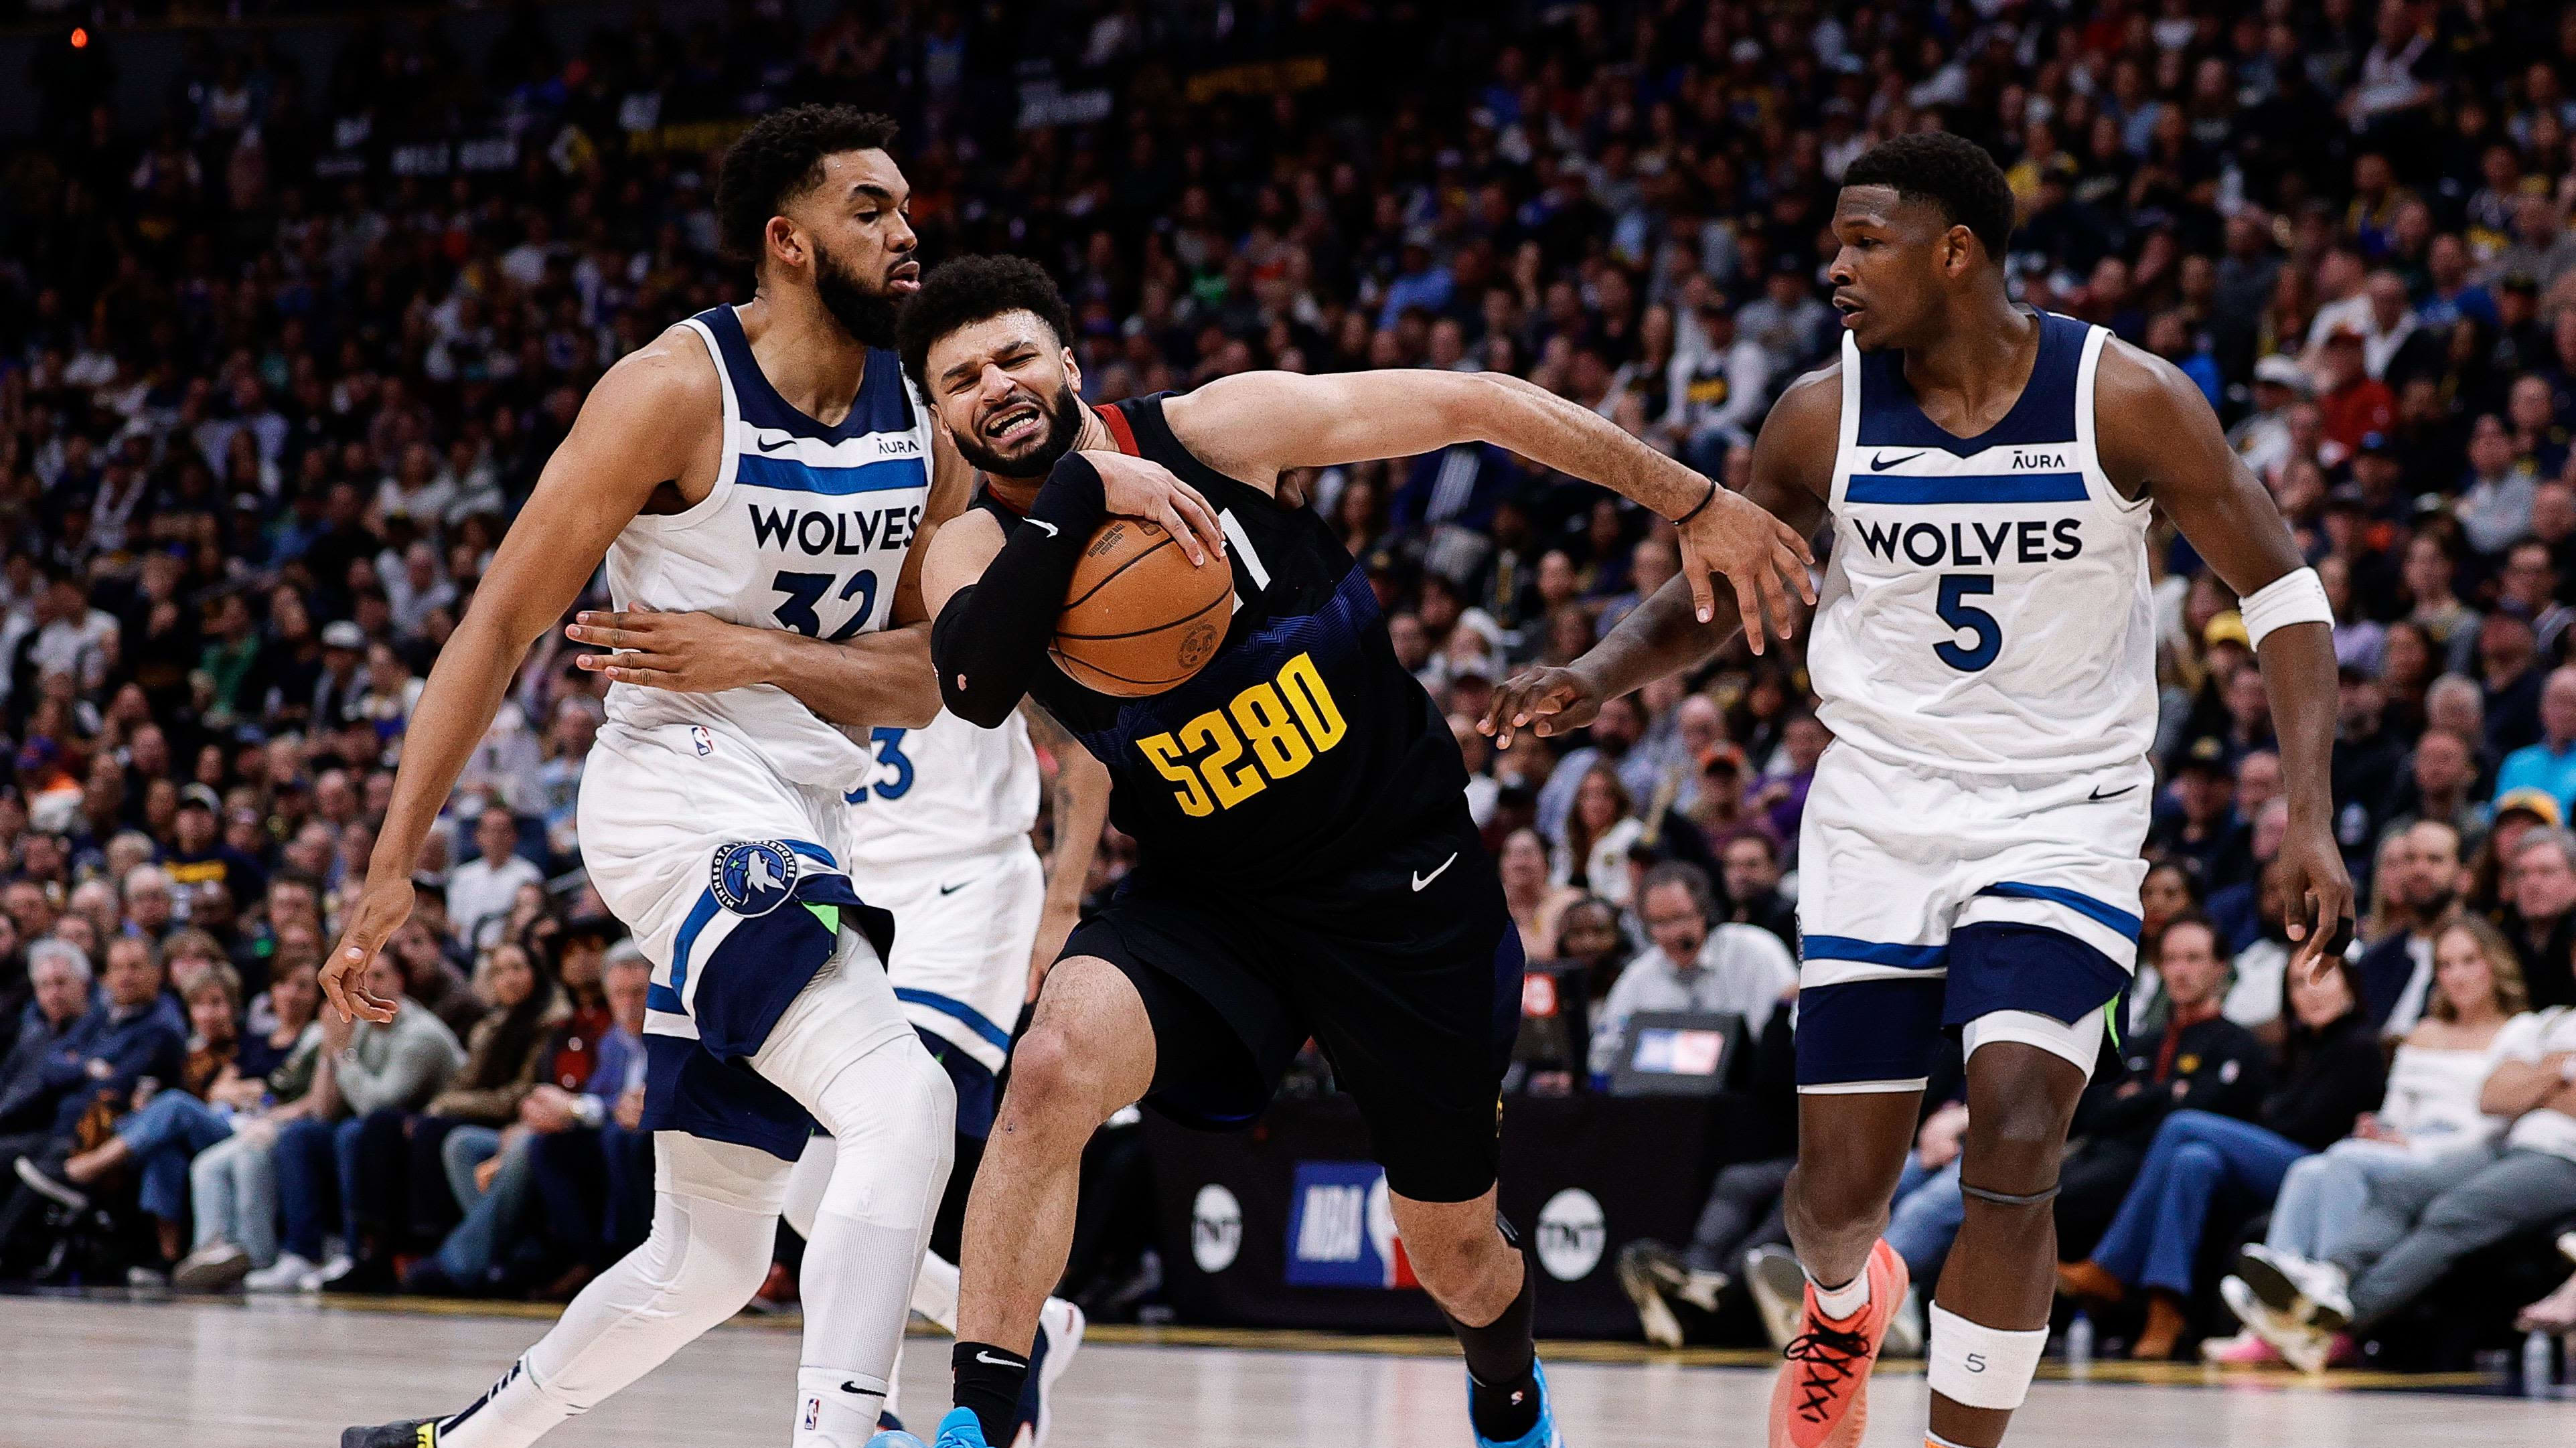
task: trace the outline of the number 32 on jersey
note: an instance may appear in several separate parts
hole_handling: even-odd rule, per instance
[[[1273,680],[1256,683],[1238,693],[1223,709],[1210,709],[1171,731],[1139,738],[1135,745],[1155,771],[1175,786],[1175,797],[1185,816],[1203,817],[1235,806],[1306,767],[1316,756],[1337,746],[1347,734],[1347,724],[1309,654],[1301,652],[1283,665]]]

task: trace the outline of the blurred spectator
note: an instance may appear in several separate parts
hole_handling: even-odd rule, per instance
[[[1564,908],[1585,895],[1581,889],[1551,880],[1547,850],[1534,830],[1520,829],[1505,837],[1497,856],[1498,871],[1507,904],[1529,957],[1536,960],[1552,959],[1559,953],[1559,922]]]
[[[210,1103],[220,1090],[238,1080],[240,982],[229,966],[218,964],[181,991],[192,1033],[180,1078],[164,1089],[137,1090],[132,1112],[119,1117],[106,1140],[66,1157],[59,1165],[31,1160],[21,1171],[48,1179],[38,1188],[75,1207],[86,1206],[88,1191],[112,1172],[131,1169],[141,1177],[140,1206],[158,1225],[163,1266],[182,1256],[183,1230],[188,1226],[187,1169],[196,1155],[232,1134],[228,1118]]]
[[[2079,1105],[2054,1210],[2066,1252],[2089,1252],[2118,1209],[2166,1117],[2178,1111],[2193,1110],[2241,1120],[2253,1119],[2270,1085],[2269,1053],[2251,1033],[2219,1013],[2230,964],[2215,928],[2203,915],[2189,912],[2166,923],[2156,940],[2155,963],[2169,1011],[2161,1029],[2131,1038],[2121,1052],[2127,1075],[2096,1075]]]
[[[2252,1325],[2291,1363],[2311,1372],[2349,1351],[2352,1335],[2366,1332],[2422,1294],[2462,1257],[2523,1230],[2576,1214],[2576,1008],[2560,1006],[2518,1016],[2498,1033],[2489,1052],[2494,1064],[2480,1091],[2481,1110],[2512,1121],[2499,1139],[2478,1142],[2374,1180],[2363,1209],[2322,1262],[2273,1251],[2268,1260],[2290,1292],[2274,1307],[2279,1317],[2258,1315]]]
[[[484,953],[475,993],[487,1006],[466,1037],[464,1062],[420,1114],[403,1122],[402,1216],[395,1253],[408,1256],[401,1246],[439,1241],[455,1223],[459,1206],[450,1184],[461,1158],[481,1159],[497,1149],[502,1129],[518,1118],[519,1108],[547,1073],[553,1031],[571,1015],[551,974],[539,967],[525,946],[505,940]]]
[[[1795,906],[1779,892],[1782,873],[1779,847],[1773,837],[1760,831],[1746,831],[1725,842],[1721,853],[1725,904],[1721,918],[1727,922],[1750,925],[1770,932],[1794,951],[1798,945]]]
[[[77,1210],[87,1205],[86,1195],[66,1187],[60,1179],[61,1163],[141,1099],[147,1102],[162,1087],[182,1079],[188,1038],[175,1006],[162,995],[163,977],[157,948],[139,937],[120,937],[109,944],[101,977],[102,999],[70,1030],[57,1037],[38,1072],[38,1088],[54,1105],[50,1122],[0,1141],[0,1157],[10,1161],[17,1181],[0,1204],[0,1258],[4,1258],[46,1200]]]
[[[2500,925],[2515,950],[2531,1002],[2537,1006],[2576,1005],[2576,982],[2570,978],[2571,950],[2576,950],[2576,835],[2559,828],[2533,829],[2520,837],[2507,864],[2506,904],[2500,913]]]
[[[2357,961],[2365,1012],[2382,1033],[2403,1035],[2420,1015],[2434,976],[2433,942],[2437,929],[2459,898],[2461,869],[2458,832],[2449,825],[2427,819],[2389,837],[2377,871],[2379,909],[2373,911],[2375,936]]]
[[[435,925],[416,914],[397,929],[385,947],[403,973],[406,996],[427,1008],[461,1038],[470,1034],[485,1015],[487,1003],[477,998],[466,978],[446,954]]]
[[[2289,1021],[2280,1080],[2250,1121],[2198,1109],[2178,1109],[2163,1118],[2115,1218],[2084,1261],[2059,1267],[2060,1285],[2072,1296],[2115,1302],[2142,1288],[2147,1295],[2147,1323],[2130,1350],[2137,1360],[2170,1359],[2183,1334],[2202,1234],[2221,1189],[2259,1204],[2271,1201],[2294,1162],[2343,1138],[2383,1094],[2384,1072],[2376,1034],[2362,1012],[2350,962],[2338,959],[2321,975],[2302,974],[2284,981],[2281,1015]]]
[[[217,1291],[235,1284],[252,1271],[269,1267],[277,1260],[277,1181],[272,1147],[283,1125],[313,1113],[326,1094],[319,1088],[323,1072],[320,988],[309,967],[281,974],[268,992],[274,1026],[244,1041],[232,1080],[216,1084],[209,1101],[231,1112],[231,1134],[198,1153],[188,1167],[194,1222],[192,1250],[172,1272],[172,1285],[184,1291]]]
[[[479,813],[473,835],[479,855],[454,868],[446,884],[447,907],[457,941],[470,948],[491,944],[523,885],[544,883],[539,866],[516,853],[519,837],[517,821],[508,808],[492,803]]]
[[[1630,849],[1645,832],[1618,772],[1605,763],[1595,763],[1583,771],[1573,798],[1563,837],[1551,863],[1550,876],[1555,883],[1583,888],[1618,905],[1628,905],[1632,886],[1627,864]]]
[[[331,1060],[330,1106],[284,1125],[274,1146],[283,1229],[281,1253],[271,1266],[244,1279],[252,1291],[313,1290],[347,1279],[366,1262],[362,1284],[387,1286],[393,1269],[390,1257],[403,1121],[443,1088],[463,1061],[464,1050],[439,1018],[405,997],[400,969],[381,953],[369,967],[364,986],[373,995],[398,1002],[393,1023],[349,1022],[333,1012],[324,1012],[322,1049]],[[339,1230],[337,1251],[326,1246],[326,1235],[336,1220]]]
[[[2246,1248],[2247,1259],[2278,1272],[2283,1258],[2326,1261],[2366,1207],[2374,1182],[2491,1138],[2504,1124],[2482,1113],[2480,1100],[2495,1036],[2527,1005],[2517,965],[2503,938],[2482,921],[2463,917],[2443,927],[2437,939],[2438,982],[2424,1018],[2399,1046],[2389,1067],[2386,1100],[2355,1123],[2351,1135],[2291,1164],[2281,1182],[2264,1241]],[[2221,1362],[2259,1362],[2278,1359],[2265,1334],[2250,1329],[2211,1354]],[[2221,1285],[2229,1306],[2248,1322],[2265,1309],[2241,1276]]]
[[[1614,1069],[1632,1017],[1640,1011],[1729,1012],[1743,1017],[1749,1036],[1759,1038],[1776,1008],[1794,997],[1798,978],[1794,959],[1778,938],[1754,926],[1714,923],[1714,902],[1707,876],[1694,865],[1667,862],[1648,871],[1639,885],[1639,910],[1654,943],[1624,970],[1595,1013],[1589,1065],[1596,1078],[1605,1077]]]

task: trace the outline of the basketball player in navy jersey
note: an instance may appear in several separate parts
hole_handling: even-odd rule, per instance
[[[1098,409],[1081,402],[1068,308],[1043,270],[1017,258],[966,258],[933,271],[904,313],[898,339],[946,434],[985,475],[977,506],[941,532],[923,569],[939,683],[950,711],[990,728],[1031,695],[1110,769],[1112,819],[1138,843],[1138,863],[1113,901],[1075,930],[1043,987],[972,1192],[963,1242],[956,1409],[941,1426],[942,1448],[1002,1448],[1013,1421],[1042,1300],[1067,1260],[1083,1145],[1111,1114],[1137,1101],[1202,1127],[1238,1126],[1258,1116],[1300,1044],[1318,1038],[1367,1123],[1409,1261],[1463,1344],[1477,1443],[1552,1448],[1562,1444],[1532,1347],[1532,1274],[1497,1211],[1498,1087],[1517,1025],[1522,957],[1493,867],[1466,812],[1462,758],[1438,708],[1396,658],[1367,576],[1315,512],[1277,496],[1281,472],[1486,441],[1619,491],[1679,523],[1687,576],[1703,596],[1721,571],[1749,609],[1759,593],[1784,621],[1790,592],[1806,588],[1804,545],[1778,522],[1579,406],[1515,379],[1424,370],[1317,377],[1260,371]],[[1190,679],[1152,698],[1109,697],[1079,685],[1045,657],[1078,555],[1139,479],[1177,477],[1192,560],[1229,569],[1239,606],[1213,657]]]
[[[1937,1448],[1994,1448],[2026,1393],[2044,1344],[2055,1278],[2052,1203],[2068,1123],[2104,1036],[2104,1011],[2134,970],[2156,706],[2144,534],[2158,505],[2241,599],[2273,706],[2291,807],[2283,864],[2289,933],[2306,970],[2347,936],[2352,892],[2332,833],[2328,775],[2337,704],[2330,609],[2269,497],[2231,451],[2198,387],[2170,364],[2080,322],[2015,306],[2002,265],[2014,204],[2001,169],[1974,143],[1936,132],[1893,139],[1853,161],[1838,198],[1831,282],[1847,330],[1841,362],[1793,383],[1758,435],[1748,496],[1807,535],[1831,521],[1833,541],[1809,655],[1823,718],[1838,736],[1820,764],[1801,826],[1800,1160],[1786,1199],[1790,1232],[1809,1280],[1804,1325],[1774,1390],[1771,1448],[1853,1448],[1864,1432],[1866,1379],[1906,1284],[1903,1265],[1881,1239],[1938,1032],[1959,1029],[1969,1052],[1964,1224],[1937,1287],[1930,1340],[1931,1438]],[[1712,622],[1682,590],[1664,588],[1573,664],[1522,674],[1497,693],[1483,726],[1506,746],[1517,729],[1557,735],[1587,725],[1602,701],[1708,660],[1740,623],[1730,605]]]

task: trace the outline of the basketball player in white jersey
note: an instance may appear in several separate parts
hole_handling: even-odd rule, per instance
[[[2303,969],[2348,935],[2351,889],[2331,833],[2328,772],[2337,705],[2330,608],[2269,497],[2228,447],[2199,389],[2173,366],[2079,322],[2014,306],[2002,266],[2014,205],[2002,171],[1972,142],[1936,132],[1895,139],[1854,160],[1838,198],[1831,278],[1846,327],[1842,362],[1792,384],[1758,437],[1748,495],[1802,531],[1833,528],[1809,658],[1823,717],[1837,737],[1816,770],[1801,832],[1800,1163],[1788,1189],[1787,1222],[1809,1280],[1804,1325],[1774,1390],[1772,1448],[1853,1448],[1864,1434],[1866,1380],[1907,1279],[1879,1232],[1913,1135],[1929,1050],[1945,1027],[1964,1033],[1971,1119],[1961,1170],[1967,1217],[1938,1284],[1930,1336],[1931,1438],[1937,1448],[1994,1448],[2025,1395],[2045,1342],[2054,1282],[2053,1200],[2066,1130],[2103,1038],[2105,1009],[2133,972],[2154,772],[2147,758],[2157,716],[2144,534],[2158,505],[2239,597],[2271,698],[2291,806],[2284,897]],[[1714,617],[1668,586],[1571,666],[1525,673],[1497,692],[1485,728],[1556,735],[1588,723],[1601,701],[1709,659],[1742,621],[1724,597]]]
[[[887,153],[893,123],[846,108],[810,106],[765,116],[730,148],[715,197],[727,244],[756,268],[754,300],[700,314],[617,363],[594,389],[512,527],[416,709],[367,884],[322,979],[335,1008],[382,1022],[395,1007],[361,988],[367,962],[409,914],[418,849],[536,635],[559,620],[604,558],[618,609],[690,610],[754,627],[738,678],[697,693],[638,688],[610,654],[584,660],[611,677],[607,720],[585,770],[578,826],[591,880],[651,958],[646,1123],[655,1130],[656,1214],[646,1243],[595,1280],[483,1397],[454,1415],[348,1430],[343,1448],[521,1448],[625,1386],[746,1303],[765,1275],[790,1167],[818,1121],[839,1149],[805,1257],[806,1327],[790,1433],[795,1448],[860,1448],[874,1437],[930,1219],[949,1170],[954,1091],[905,1018],[882,967],[891,921],[853,887],[847,794],[872,768],[868,750],[822,718],[920,725],[936,714],[913,546],[964,502],[967,475],[883,344],[896,297],[917,285],[906,181]]]
[[[925,728],[874,727],[875,769],[848,797],[853,812],[853,869],[897,924],[887,970],[905,1014],[957,1090],[956,1163],[911,1300],[912,1310],[954,1335],[959,1286],[954,1243],[973,1171],[991,1127],[1014,1024],[1076,921],[1089,868],[1108,812],[1107,770],[1032,704],[999,729],[985,731],[944,710]],[[1051,1297],[1044,1306],[1026,1406],[1028,1442],[1042,1448],[1052,1422],[1047,1399],[1084,1335],[1085,1317],[1074,1303]],[[812,1137],[790,1180],[783,1217],[808,1234],[837,1156],[832,1136]],[[1051,802],[1052,850],[1043,863],[1030,842],[1042,790],[1033,735],[1046,744],[1057,768]]]

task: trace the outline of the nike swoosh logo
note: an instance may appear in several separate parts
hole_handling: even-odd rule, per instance
[[[1026,1365],[1009,1359],[998,1358],[986,1352],[978,1351],[975,1356],[977,1361],[986,1365],[1006,1367],[1018,1367]]]
[[[884,1397],[883,1391],[864,1388],[853,1382],[846,1381],[840,1385],[841,1391],[856,1395]]]
[[[2097,787],[2088,797],[2088,801],[2101,801],[2119,797],[2131,792],[2139,787],[2135,784],[2124,788],[2104,793]]]
[[[970,882],[960,882],[959,884],[940,887],[938,892],[942,897],[950,895],[963,888]]]
[[[1043,528],[1050,537],[1060,536],[1060,529],[1055,525],[1045,521],[1032,518],[1026,518],[1022,520],[1029,526]]]
[[[1893,458],[1875,454],[1870,463],[1870,470],[1874,472],[1881,471],[1887,468],[1900,465],[1925,455],[1925,451],[1918,451]]]
[[[764,453],[774,452],[792,445],[794,441],[792,437],[777,440],[775,444],[766,438],[756,440],[756,449]]]
[[[1457,852],[1453,852],[1442,864],[1426,875],[1416,872],[1412,876],[1412,890],[1417,893],[1424,889],[1455,863]]]

